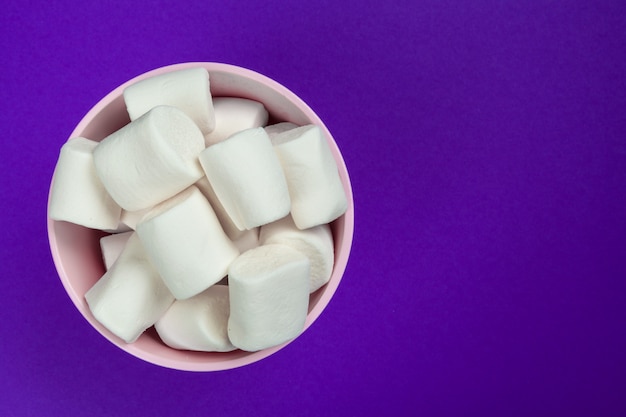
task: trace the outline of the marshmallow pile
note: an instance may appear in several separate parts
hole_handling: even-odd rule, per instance
[[[131,122],[98,142],[82,137],[71,138],[60,150],[49,201],[49,218],[109,232],[100,242],[105,273],[84,296],[93,316],[111,332],[129,344],[137,340],[141,334],[153,325],[164,344],[176,349],[213,352],[258,351],[292,340],[304,330],[310,295],[329,281],[334,265],[334,246],[330,223],[345,213],[348,203],[333,156],[321,129],[314,125],[299,126],[286,121],[268,125],[269,113],[261,102],[235,97],[212,97],[208,72],[203,68],[191,68],[154,76],[131,85],[124,90],[124,99]]]

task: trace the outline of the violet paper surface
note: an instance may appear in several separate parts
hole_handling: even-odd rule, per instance
[[[2,61],[1,120],[4,135],[0,181],[0,228],[3,232],[0,289],[0,416],[216,415],[245,416],[314,415],[436,415],[525,416],[626,415],[626,170],[626,2],[586,2],[398,1],[375,3],[356,2],[107,2],[83,4],[68,1],[11,3],[5,4],[0,19]],[[318,320],[292,344],[263,361],[227,372],[193,373],[162,368],[134,358],[105,340],[76,310],[60,282],[50,254],[46,228],[47,195],[58,152],[78,122],[95,103],[120,84],[148,70],[175,63],[194,61],[224,62],[256,70],[293,90],[319,114],[337,141],[350,172],[355,200],[355,234],[350,262],[334,298]]]

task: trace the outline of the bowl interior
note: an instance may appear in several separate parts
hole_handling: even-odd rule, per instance
[[[89,111],[69,137],[81,136],[98,141],[127,124],[129,120],[122,94],[125,87],[139,80],[163,73],[185,68],[201,66],[209,70],[211,94],[215,97],[224,96],[249,98],[264,103],[270,115],[270,123],[287,121],[300,125],[312,123],[322,127],[338,166],[340,176],[349,201],[347,212],[331,224],[335,245],[335,264],[330,281],[323,287],[311,295],[305,329],[313,323],[331,299],[345,271],[353,237],[354,215],[352,191],[345,163],[333,138],[321,120],[304,102],[283,86],[268,78],[255,72],[231,65],[214,63],[186,63],[160,68],[141,75],[116,88]],[[61,280],[68,294],[82,315],[107,339],[130,354],[154,364],[176,369],[195,371],[209,371],[229,369],[252,363],[270,355],[286,346],[289,342],[275,347],[257,352],[236,351],[224,353],[194,352],[173,349],[162,343],[155,330],[150,328],[134,344],[127,344],[104,328],[92,315],[84,298],[85,294],[105,272],[98,240],[107,233],[64,222],[48,219],[48,234],[53,258]]]

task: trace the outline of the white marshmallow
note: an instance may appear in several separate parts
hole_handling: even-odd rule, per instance
[[[136,230],[137,225],[142,219],[153,207],[152,206],[145,209],[134,211],[122,210],[120,221],[124,225],[132,230]]]
[[[102,230],[111,234],[116,234],[128,232],[134,230],[128,226],[122,221],[120,216],[120,220],[117,227],[114,229],[104,229]],[[125,210],[122,210],[122,214],[123,212]]]
[[[268,135],[268,136],[272,142],[277,135],[286,131],[291,130],[299,126],[295,124],[290,122],[278,122],[280,123],[273,124],[265,127],[264,129]]]
[[[233,242],[240,252],[241,253],[259,246],[259,236],[260,228],[259,227],[244,231],[242,233],[237,239],[233,240]]]
[[[287,183],[277,156],[266,133],[263,128],[255,128],[238,132],[222,142],[209,146],[200,154],[199,159],[209,181],[219,200],[237,228],[241,230],[250,229],[272,222],[287,215],[290,209],[290,202]]]
[[[159,75],[138,82],[126,88],[123,93],[124,98],[131,121],[137,119],[156,106],[164,105],[177,107],[187,114],[199,128],[203,134],[207,134],[215,128],[215,117],[210,89],[209,72],[203,68],[189,68]]]
[[[50,193],[49,216],[55,220],[72,222],[90,228],[104,230],[117,228],[120,219],[121,209],[108,193],[96,173],[94,163],[93,152],[99,143],[82,137],[77,137],[71,139],[63,145],[55,168],[53,185]]]
[[[134,232],[130,237],[123,251],[117,260],[112,266],[84,296],[93,315],[100,323],[114,334],[128,343],[134,342],[146,329],[154,324],[165,312],[174,301],[174,297],[168,290],[147,257],[137,236]]]
[[[256,351],[278,345],[293,339],[303,331],[308,309],[310,264],[308,258],[296,250],[284,245],[276,244],[268,244],[248,251],[238,257],[231,265],[229,272],[230,315],[228,325],[228,335],[234,346],[246,351]]]
[[[213,131],[205,135],[205,145],[209,146],[224,140],[233,134],[246,129],[266,126],[268,119],[268,113],[262,103],[252,100],[242,98],[230,97],[216,97],[212,99],[216,123]]]
[[[137,233],[141,240],[149,257],[169,289],[177,299],[186,299],[203,291],[220,280],[226,275],[229,265],[240,253],[225,234],[211,206],[202,194],[194,185],[176,196],[158,205],[146,215],[137,226]]]
[[[196,182],[203,175],[197,159],[199,154],[204,148],[204,140],[201,132],[189,117],[175,107],[159,106],[105,138],[94,150],[94,161],[98,175],[107,190],[116,202],[125,210],[134,211],[145,209],[169,198]]]
[[[102,255],[106,270],[109,270],[122,252],[133,231],[127,231],[129,232],[116,233],[105,236],[100,239],[100,244]]]
[[[329,281],[332,273],[334,262],[334,248],[332,232],[328,224],[319,225],[305,230],[301,230],[296,227],[290,215],[285,218],[261,227],[260,234],[260,245],[275,243],[287,245],[299,251],[308,257],[311,265],[309,291],[313,293]]]
[[[236,226],[224,207],[217,196],[207,177],[203,176],[194,184],[201,192],[211,205],[222,226],[223,230],[230,239],[234,241],[245,234],[245,230],[241,230]]]
[[[175,301],[166,312],[155,324],[155,328],[163,342],[172,348],[186,350],[216,352],[227,352],[236,349],[229,340],[227,328],[229,313],[229,307],[228,286],[214,285],[201,293],[188,299]]]
[[[239,230],[234,223],[220,202],[206,176],[204,176],[194,184],[202,193],[212,206],[226,234],[240,251],[242,253],[249,249],[258,246],[259,231],[258,227],[248,230]]]
[[[273,142],[275,151],[278,155],[287,179],[292,206],[291,213],[297,228],[304,229],[331,222],[343,214],[347,208],[347,200],[335,161],[321,129],[314,125],[308,125],[286,131],[275,136]]]

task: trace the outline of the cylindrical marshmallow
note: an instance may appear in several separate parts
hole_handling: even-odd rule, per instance
[[[131,228],[126,224],[122,221],[121,217],[120,216],[120,221],[115,229],[103,229],[103,231],[113,234],[125,233],[131,231],[135,230]],[[123,214],[123,209],[122,212]]]
[[[142,219],[153,207],[153,206],[140,210],[134,211],[122,210],[120,220],[122,224],[132,230],[136,230],[136,226]]]
[[[172,348],[186,350],[216,352],[227,352],[235,349],[228,337],[227,327],[229,314],[229,304],[228,287],[223,285],[214,285],[201,293],[186,300],[176,300],[159,320],[155,324],[155,328],[162,341]]]
[[[268,136],[272,142],[277,135],[287,131],[299,127],[295,124],[290,122],[278,122],[280,123],[273,124],[265,127],[264,129],[268,135]]]
[[[294,129],[289,130],[275,136],[273,142],[275,150],[281,162],[287,181],[292,204],[291,213],[297,228],[304,229],[331,222],[343,214],[347,208],[347,200],[335,161],[321,129],[314,125],[307,125]]]
[[[239,230],[234,223],[220,202],[206,176],[204,176],[194,184],[202,193],[211,205],[215,212],[225,233],[238,249],[242,253],[249,249],[258,246],[259,231],[259,227],[248,230]],[[122,212],[122,219],[125,213]]]
[[[268,137],[263,128],[255,128],[238,132],[222,142],[209,146],[199,156],[200,162],[212,187],[219,200],[237,228],[241,230],[250,229],[272,222],[287,215],[290,209],[290,200],[286,179],[277,156]]]
[[[84,296],[93,315],[101,324],[114,334],[128,343],[134,342],[146,329],[154,324],[165,312],[174,301],[174,297],[165,286],[158,273],[147,258],[137,235],[133,233],[116,262],[110,268]]]
[[[205,145],[209,146],[224,140],[233,134],[246,129],[266,126],[268,119],[268,113],[262,103],[248,99],[232,97],[216,97],[212,99],[215,117],[215,129],[210,133],[205,135]]]
[[[48,215],[55,220],[66,221],[90,228],[104,230],[117,228],[119,223],[121,210],[119,206],[111,197],[98,177],[94,164],[93,152],[99,143],[82,137],[71,139],[62,146],[54,174],[54,179],[51,190]]]
[[[131,235],[133,234],[133,230],[128,232],[116,233],[102,237],[100,240],[100,245],[104,264],[106,270],[109,270],[114,263],[118,259]]]
[[[293,339],[303,331],[308,309],[310,264],[308,258],[298,251],[287,246],[278,244],[267,244],[248,251],[238,257],[229,268],[230,315],[228,325],[228,335],[234,346],[246,351],[256,351],[278,345]]]
[[[210,88],[209,72],[203,68],[189,68],[159,75],[145,79],[131,85],[124,90],[123,95],[131,121],[137,119],[156,106],[165,105],[179,108],[190,117],[204,134],[210,133],[215,127],[215,118]]]
[[[217,196],[207,177],[205,175],[194,184],[202,193],[211,205],[220,222],[224,231],[228,237],[233,241],[244,234],[245,230],[241,230],[236,226],[224,207]]]
[[[130,211],[141,210],[157,204],[174,195],[196,182],[203,174],[198,162],[198,155],[204,148],[204,138],[199,129],[187,115],[175,107],[159,106],[105,138],[94,150],[94,161],[98,175],[107,190],[116,202],[124,209]]]
[[[138,225],[136,230],[149,257],[165,283],[172,293],[177,299],[186,299],[203,291],[224,277],[231,262],[239,255],[239,251],[225,234],[211,206],[202,194],[194,185],[176,196],[158,205],[146,215]]]
[[[308,257],[311,265],[310,278],[310,286],[309,291],[313,293],[329,281],[332,273],[334,262],[334,248],[332,232],[330,226],[326,224],[316,226],[303,230],[297,229],[290,215],[277,221],[261,227],[260,234],[260,245],[274,243],[283,244],[291,247],[299,251]]]
[[[244,231],[242,233],[237,239],[233,240],[233,244],[239,249],[240,253],[242,253],[248,250],[255,248],[259,245],[259,236],[260,228],[259,227]]]

